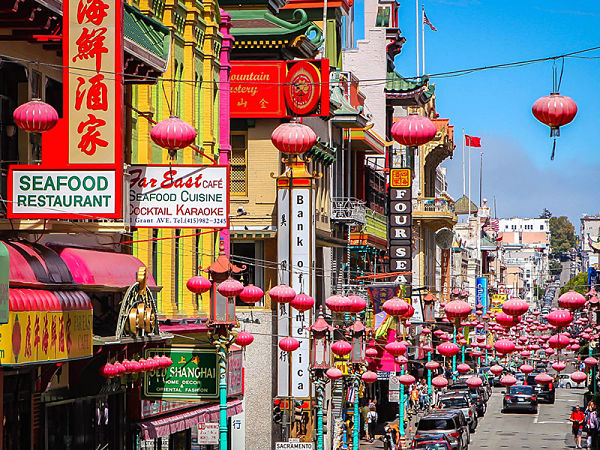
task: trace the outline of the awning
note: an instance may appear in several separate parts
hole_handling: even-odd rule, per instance
[[[92,304],[88,295],[81,291],[53,291],[34,289],[15,289],[11,288],[9,291],[9,311],[69,311],[92,310]]]
[[[140,422],[137,423],[142,432],[143,439],[152,439],[165,436],[191,428],[200,423],[218,422],[219,416],[219,404],[211,404],[213,405],[199,407],[191,410],[170,414],[157,419]],[[227,403],[227,418],[240,413],[244,410],[243,409],[241,400],[232,400]]]
[[[367,154],[380,155],[385,155],[385,150],[391,143],[387,142],[370,128],[348,128],[350,129],[345,129],[343,134],[344,140],[351,143],[351,150],[356,151],[363,151]]]
[[[73,280],[68,267],[55,251],[43,245],[21,241],[2,241],[8,250],[10,260],[9,269],[9,281],[11,285],[36,285],[59,284],[72,284]]]
[[[128,287],[137,282],[137,277],[138,269],[145,266],[139,259],[131,255],[120,253],[107,252],[78,248],[67,247],[60,250],[59,255],[65,262],[72,274],[74,282],[89,287],[96,287],[123,289]],[[151,274],[148,272],[148,287],[156,287],[156,284]]]

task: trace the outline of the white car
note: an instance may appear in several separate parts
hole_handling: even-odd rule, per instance
[[[587,384],[587,380],[582,382],[578,383],[575,382],[571,379],[570,374],[559,374],[557,380],[558,383],[560,387],[563,387],[568,389],[573,388],[585,388]]]

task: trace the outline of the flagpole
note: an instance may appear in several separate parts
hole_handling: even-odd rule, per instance
[[[483,157],[483,151],[480,151],[480,168],[479,187],[479,205],[481,208],[482,204],[482,177]]]
[[[465,167],[465,131],[463,127],[462,132],[462,178],[463,196],[465,196],[466,192],[466,188]]]
[[[421,25],[421,32],[422,54],[422,73],[423,77],[426,74],[425,69],[425,32],[424,34],[425,29],[424,14],[425,16],[424,5],[425,4],[422,4]]]
[[[470,222],[471,214],[471,147],[467,145],[468,157],[468,203],[469,207],[468,210],[468,216]]]
[[[417,69],[416,73],[417,77],[420,76],[420,67],[419,46],[419,0],[415,0],[416,10],[416,69]]]

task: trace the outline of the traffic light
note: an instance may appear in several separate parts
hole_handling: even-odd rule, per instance
[[[303,411],[302,407],[304,402],[301,400],[294,400],[293,407],[293,421],[296,422],[302,422],[303,420]]]
[[[280,424],[282,423],[283,415],[283,413],[281,409],[281,400],[279,399],[274,399],[273,403],[274,405],[272,410],[272,414],[273,422]]]

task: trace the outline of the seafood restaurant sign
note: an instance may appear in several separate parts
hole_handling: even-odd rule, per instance
[[[130,180],[129,197],[131,227],[170,228],[228,228],[229,182],[229,175],[227,166],[183,166],[179,165],[157,166],[134,166],[129,169]]]

